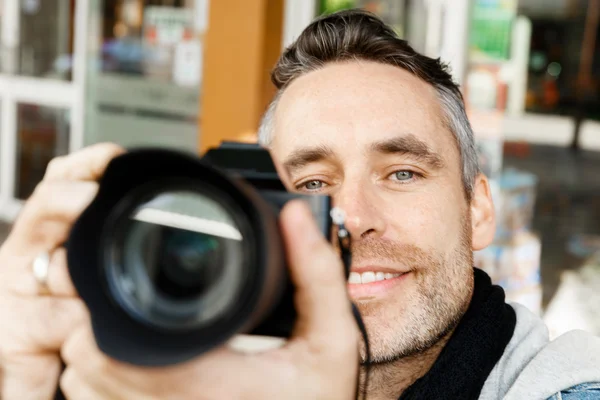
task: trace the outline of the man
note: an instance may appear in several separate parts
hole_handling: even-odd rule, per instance
[[[249,356],[224,348],[183,365],[150,369],[136,368],[108,359],[95,348],[86,315],[67,278],[63,249],[53,250],[45,297],[40,297],[28,269],[36,254],[59,246],[73,221],[96,192],[95,182],[108,161],[123,150],[105,145],[90,148],[51,164],[43,183],[28,202],[0,256],[6,271],[0,282],[0,319],[16,322],[0,333],[4,372],[3,398],[46,398],[57,381],[59,349],[68,367],[60,382],[68,398],[185,399],[354,399],[358,355],[369,366],[368,399],[495,399],[600,398],[600,339],[581,333],[571,333],[551,343],[543,323],[523,307],[505,304],[503,291],[472,265],[472,252],[491,244],[495,228],[493,205],[486,177],[479,173],[473,137],[458,88],[440,62],[417,54],[377,18],[361,11],[347,11],[316,20],[281,57],[271,76],[279,92],[261,124],[260,139],[272,152],[289,187],[303,193],[329,194],[346,213],[353,240],[353,267],[346,291],[358,306],[368,330],[372,358],[367,361],[364,344],[357,349],[358,336],[348,303],[339,260],[300,204],[292,203],[282,213],[282,226],[300,315],[293,339],[283,348]],[[53,332],[49,337],[40,334],[40,328]]]

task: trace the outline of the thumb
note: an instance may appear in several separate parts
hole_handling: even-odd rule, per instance
[[[282,209],[281,222],[291,279],[295,287],[295,303],[298,315],[294,334],[309,340],[319,350],[330,350],[334,344],[344,337],[349,338],[352,346],[356,347],[356,329],[347,292],[343,265],[339,256],[318,228],[308,207],[303,201],[291,201]]]

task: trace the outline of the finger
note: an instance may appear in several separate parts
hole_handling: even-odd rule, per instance
[[[48,287],[51,294],[57,297],[74,297],[78,296],[77,292],[70,277],[67,264],[67,252],[64,247],[60,247],[52,252],[49,268],[48,277]],[[37,290],[37,282],[35,287]]]
[[[67,238],[73,223],[91,202],[98,191],[98,184],[94,182],[43,182],[38,185],[29,201],[25,205],[11,232],[6,241],[5,246],[9,247],[12,253],[29,255],[36,254],[42,251],[47,251],[62,245]]]
[[[338,256],[319,230],[307,205],[299,201],[292,201],[285,206],[281,215],[282,230],[286,247],[291,277],[296,289],[295,299],[298,316],[295,334],[308,338],[316,350],[326,350],[335,344],[342,345],[349,343],[353,347],[352,339],[357,333],[352,317],[351,304],[348,298],[343,266]],[[342,337],[350,340],[338,340]]]
[[[58,354],[60,347],[72,330],[86,318],[86,312],[81,301],[76,299],[57,299],[50,297],[41,297],[25,301],[21,298],[14,296],[6,296],[3,301],[4,313],[8,323],[3,324],[0,334],[0,353],[2,357],[1,364],[4,369],[3,373],[0,399],[50,399],[54,398],[60,367],[60,361]],[[5,310],[14,310],[10,314]]]
[[[67,400],[76,400],[83,399],[88,400],[115,399],[115,397],[107,397],[106,394],[102,395],[101,392],[96,389],[91,385],[73,368],[67,368],[60,377],[60,387],[63,394]]]
[[[50,296],[34,298],[25,302],[22,298],[15,297],[6,302],[7,306],[13,307],[19,313],[13,317],[27,321],[27,324],[19,323],[5,325],[5,335],[11,336],[12,347],[10,351],[14,353],[27,352],[58,352],[69,335],[79,326],[87,322],[88,318],[87,310],[82,301],[76,298],[57,298]],[[11,331],[12,326],[27,327],[18,331]]]
[[[104,172],[110,161],[117,156],[125,152],[124,148],[112,143],[100,143],[86,147],[67,156],[58,157],[49,162],[44,178],[51,181],[60,180],[73,180],[96,181]]]
[[[0,399],[38,400],[41,399],[53,399],[55,395],[61,366],[59,358],[57,354],[22,354],[13,356],[3,361],[4,368],[3,373],[3,380],[0,386]]]
[[[232,379],[238,381],[236,387],[246,387],[257,379],[256,365],[251,363],[253,359],[249,356],[239,354],[224,347],[219,348],[187,362],[165,367],[140,367],[123,363],[108,357],[98,349],[90,325],[80,327],[69,336],[61,351],[61,357],[68,366],[77,370],[78,374],[90,384],[98,388],[122,388],[115,392],[133,391],[150,393],[159,398],[168,398],[171,394],[166,391],[173,382],[193,382],[197,385],[205,384],[207,390],[219,389],[222,396],[206,398],[240,398],[232,392],[233,387],[229,388]],[[228,394],[223,397],[223,389],[228,387]]]
[[[47,284],[50,295],[57,297],[76,297],[77,293],[69,274],[66,257],[66,250],[63,246],[50,253],[50,263],[48,267],[48,275]],[[7,286],[7,289],[17,295],[24,296],[37,296],[39,287],[32,270],[34,260],[29,258],[24,257],[22,262],[17,265],[7,265],[2,276],[2,281],[0,285]],[[29,268],[23,268],[23,263],[29,264]]]

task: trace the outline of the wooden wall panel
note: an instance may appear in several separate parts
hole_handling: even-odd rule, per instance
[[[199,128],[199,152],[203,153],[206,149],[217,145],[224,140],[235,140],[256,132],[261,116],[275,92],[269,79],[269,73],[281,51],[283,24],[283,0],[220,0],[210,2],[208,30],[205,39],[204,65]]]

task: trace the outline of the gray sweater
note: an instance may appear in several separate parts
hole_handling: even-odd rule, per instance
[[[562,391],[577,385],[588,383],[600,383],[600,338],[582,331],[571,331],[550,342],[547,328],[541,319],[519,304],[510,303],[516,312],[517,320],[515,331],[501,358],[488,377],[481,392],[480,399],[489,400],[503,399],[508,400],[522,400],[547,399]]]

